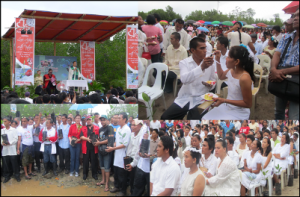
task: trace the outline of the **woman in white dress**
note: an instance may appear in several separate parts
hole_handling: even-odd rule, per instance
[[[182,179],[181,191],[180,196],[202,196],[204,195],[205,185],[205,178],[201,170],[198,168],[199,160],[202,157],[199,149],[188,147],[184,154],[184,161],[185,167],[189,169],[189,172],[184,175]]]
[[[216,174],[215,176],[209,176],[206,180],[206,184],[205,195],[208,196],[239,196],[240,194],[240,183],[239,179],[240,175],[236,165],[234,161],[227,155],[227,148],[226,141],[224,140],[217,140],[216,144],[215,145],[215,153],[216,157],[220,158],[217,163]]]
[[[290,151],[290,139],[288,134],[284,132],[281,138],[281,143],[279,143],[275,146],[273,151],[272,152],[275,159],[274,158],[274,163],[275,173],[273,177],[275,182],[276,182],[277,185],[280,182],[278,178],[279,175],[281,174],[282,170],[287,169],[288,165],[288,158]]]
[[[236,151],[238,153],[240,162],[239,167],[240,168],[242,168],[244,164],[243,160],[241,160],[243,155],[244,151],[248,151],[249,149],[246,143],[246,135],[243,133],[242,132],[239,136],[240,144],[237,146]]]
[[[208,112],[202,119],[207,120],[214,120],[219,119],[234,120],[249,119],[250,113],[250,108],[252,105],[252,81],[254,82],[255,79],[253,71],[254,67],[254,63],[253,59],[249,56],[249,52],[245,47],[239,46],[233,46],[230,50],[226,59],[226,65],[229,70],[223,71],[220,64],[220,60],[221,52],[219,51],[214,52],[217,66],[218,79],[223,80],[228,79],[227,83],[228,85],[228,94],[227,99],[223,98],[214,98],[215,103],[213,105],[215,108]]]
[[[200,160],[200,168],[206,176],[212,175],[213,176],[215,175],[216,171],[217,159],[215,155],[213,154],[214,152],[214,148],[215,144],[214,139],[210,138],[212,137],[207,137],[206,139],[205,137],[202,147],[202,156]],[[211,136],[210,134],[209,136]]]
[[[266,184],[266,180],[269,176],[273,174],[273,170],[272,153],[271,142],[269,138],[268,137],[264,137],[262,141],[262,149],[261,153],[262,157],[262,172],[263,170],[261,181],[260,181],[262,186],[265,186]]]
[[[261,145],[260,141],[256,140],[254,140],[251,145],[251,151],[249,151],[245,154],[244,163],[244,170],[242,170],[241,189],[241,196],[245,196],[246,191],[246,187],[249,190],[260,185],[261,176],[262,156],[259,152],[261,149]]]

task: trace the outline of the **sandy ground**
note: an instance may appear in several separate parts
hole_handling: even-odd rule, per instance
[[[13,177],[6,183],[1,182],[1,196],[51,196],[111,196],[115,196],[115,194],[108,192],[104,192],[104,186],[96,186],[96,183],[101,181],[102,178],[100,174],[98,174],[98,181],[93,180],[90,169],[89,174],[86,180],[83,180],[82,175],[82,168],[79,172],[79,177],[71,177],[63,172],[59,173],[57,177],[54,177],[51,170],[45,177],[41,177],[42,173],[36,173],[37,175],[30,180],[26,180],[24,176],[24,171],[21,175],[21,182],[17,182]],[[111,175],[110,180],[110,188],[113,188],[113,178]],[[2,182],[4,179],[2,177]]]
[[[257,95],[256,110],[255,114],[254,119],[258,120],[262,120],[265,119],[270,120],[275,119],[274,111],[275,109],[275,96],[269,93],[267,95],[265,92],[265,84],[266,83],[262,82],[261,87]],[[153,112],[155,109],[156,111],[153,117],[154,120],[160,120],[161,115],[162,115],[165,110],[163,104],[162,96],[155,101],[155,104],[153,108]],[[175,98],[173,93],[164,93],[165,98],[166,102],[166,107],[168,108],[173,102]],[[146,119],[146,109],[144,108],[139,108],[139,119],[143,119],[142,120]],[[178,90],[179,88],[181,86],[178,86]],[[256,83],[255,88],[257,85]],[[140,101],[139,104],[141,104]]]
[[[283,189],[285,190],[282,190],[282,195],[280,196],[299,196],[299,177],[298,175],[298,179],[294,179],[293,184],[293,186],[291,187],[287,186]],[[275,190],[273,193],[274,197],[275,195]]]

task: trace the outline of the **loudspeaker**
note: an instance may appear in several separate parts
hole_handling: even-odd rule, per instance
[[[37,86],[35,90],[35,94],[39,95],[43,95],[43,91],[42,87],[38,86]]]

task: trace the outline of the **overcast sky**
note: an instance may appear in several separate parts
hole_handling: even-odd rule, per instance
[[[32,10],[39,10],[57,12],[73,13],[86,14],[107,15],[112,16],[137,16],[138,8],[138,1],[132,2],[134,1],[119,2],[105,1],[101,2],[91,1],[57,1],[53,2],[49,1],[1,1],[1,37],[6,33],[8,29],[4,27],[10,27],[14,22],[16,17],[18,17],[25,9]]]
[[[110,105],[106,104],[98,104],[97,106],[91,109],[89,109],[88,113],[92,112],[93,114],[97,112],[101,115],[107,115],[107,112],[110,111]]]
[[[242,11],[246,11],[249,7],[250,8],[254,9],[256,13],[254,18],[263,18],[267,19],[274,18],[273,14],[279,13],[282,20],[287,20],[291,16],[288,14],[283,14],[285,13],[281,10],[293,1],[253,1],[255,2],[249,1],[219,1],[219,10],[224,14],[229,14],[236,6],[240,7]],[[157,2],[151,1],[153,2],[142,1],[144,2],[139,2],[138,9],[140,11],[148,12],[153,9],[164,9],[169,5],[172,7],[175,13],[180,13],[183,19],[193,11],[198,10],[206,11],[207,10],[217,9],[218,5],[218,1],[172,1],[161,1]],[[219,20],[222,21],[222,19]],[[197,19],[200,20],[202,19]]]

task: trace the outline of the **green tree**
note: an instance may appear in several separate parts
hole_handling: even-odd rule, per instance
[[[174,11],[172,7],[168,5],[165,9],[166,10],[160,9],[154,9],[148,12],[144,12],[142,11],[138,12],[138,15],[142,17],[144,21],[149,14],[155,14],[153,13],[159,14],[162,20],[165,20],[170,22],[171,21],[174,19],[180,19],[178,18],[182,19],[182,16],[179,14],[175,12]]]
[[[124,112],[128,113],[128,116],[133,116],[134,118],[137,117],[138,113],[138,105],[110,105],[110,109],[111,108],[107,113],[108,118],[111,118],[113,115],[118,114],[122,112]]]

